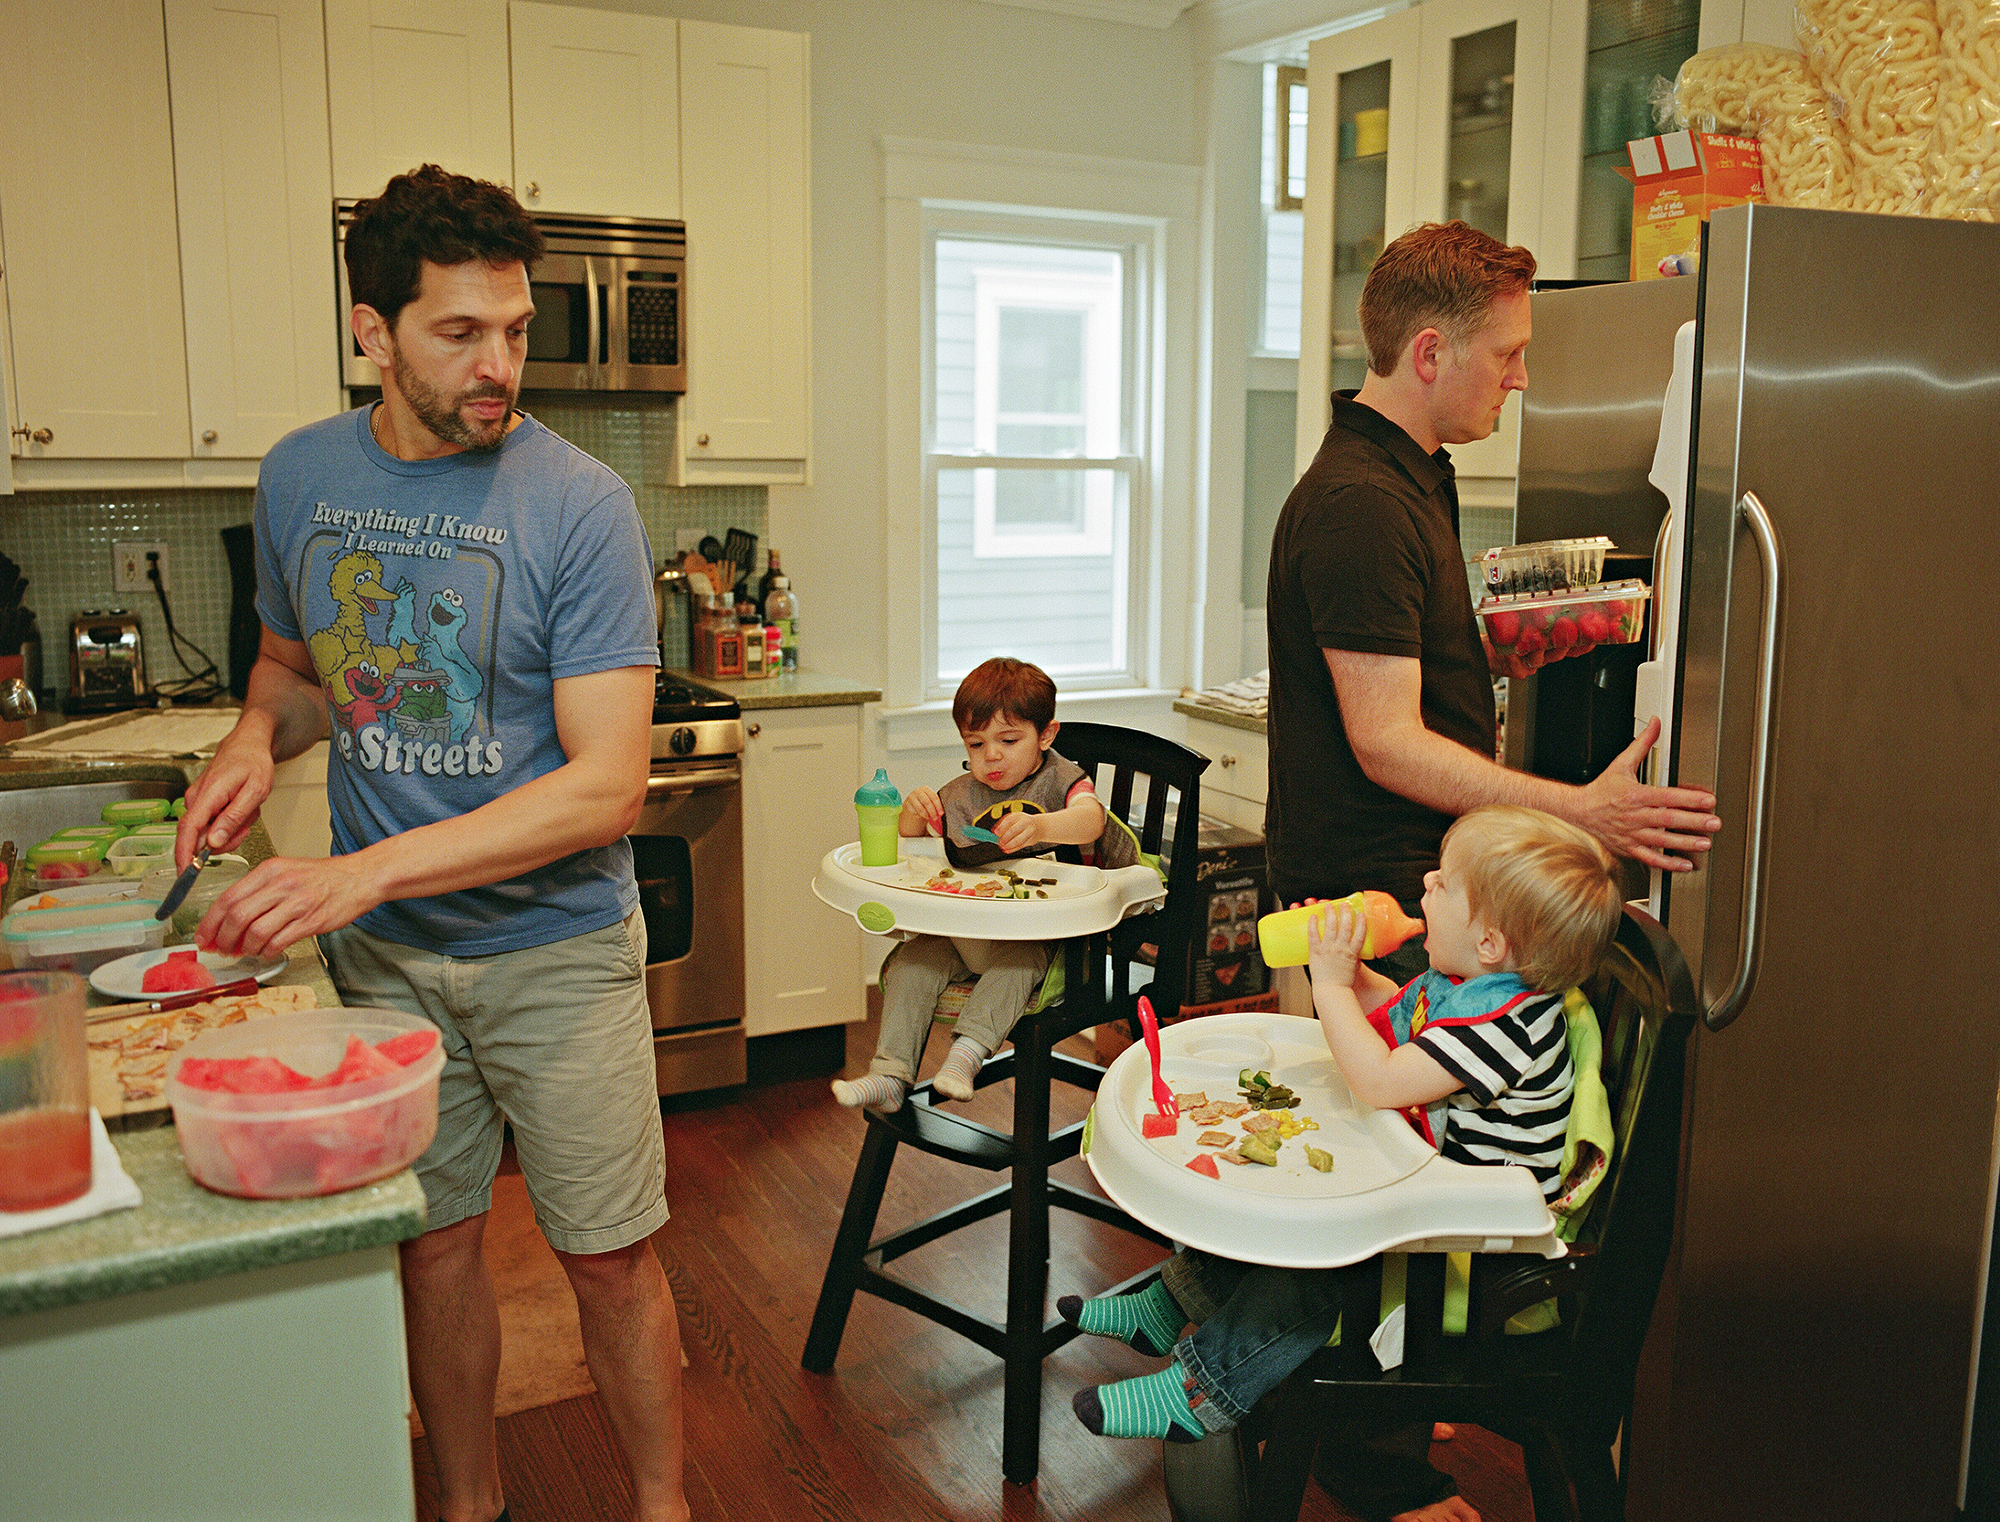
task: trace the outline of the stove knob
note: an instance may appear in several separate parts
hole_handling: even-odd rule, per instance
[[[696,749],[696,736],[693,729],[684,726],[675,729],[669,737],[669,746],[672,753],[678,756],[687,756]]]

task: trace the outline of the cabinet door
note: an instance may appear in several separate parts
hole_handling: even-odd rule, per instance
[[[1449,0],[1419,7],[1422,29],[1418,109],[1416,221],[1462,219],[1504,242],[1538,249],[1542,208],[1548,80],[1549,0]],[[1513,477],[1517,471],[1520,405],[1517,399],[1502,412],[1500,424],[1488,439],[1450,447],[1458,474],[1475,477]]]
[[[13,453],[29,458],[183,458],[187,448],[188,409],[164,27],[159,0],[78,0],[61,6],[10,6],[0,70],[0,210],[4,210],[17,421],[22,429],[47,431],[47,443],[13,440]]]
[[[200,252],[183,267],[190,416],[189,457],[260,458],[285,432],[338,410],[338,330],[330,249],[331,195],[326,117],[316,93],[299,85],[325,77],[323,30],[318,0],[166,0],[167,34],[179,216],[185,244]]]
[[[810,221],[808,153],[807,40],[803,35],[688,21],[681,24],[683,204],[688,231],[688,390],[681,409],[680,434],[686,482],[801,482],[807,479],[811,369],[809,293]]]
[[[1303,270],[1296,465],[1300,474],[1313,461],[1330,421],[1330,395],[1336,389],[1358,389],[1367,371],[1357,312],[1362,283],[1383,245],[1414,222],[1420,8],[1412,7],[1369,25],[1318,40],[1309,48],[1307,182],[1303,221]]]
[[[826,852],[855,838],[856,823],[852,800],[860,765],[859,711],[851,706],[759,711],[745,717],[744,792],[747,1033],[751,1036],[857,1020],[865,1016],[860,929],[853,920],[820,902],[810,888],[811,875]]]
[[[373,197],[394,176],[431,161],[451,171],[504,184],[513,183],[507,0],[324,0],[334,195],[344,198]]]
[[[528,209],[600,216],[677,218],[681,215],[678,26],[674,20],[515,0],[509,7],[515,188]]]

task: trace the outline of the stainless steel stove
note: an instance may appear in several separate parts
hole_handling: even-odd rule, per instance
[[[656,680],[647,800],[630,837],[648,936],[647,992],[652,1015],[659,1093],[670,1094],[740,1084],[746,1077],[741,762],[745,734],[736,701],[661,673]]]

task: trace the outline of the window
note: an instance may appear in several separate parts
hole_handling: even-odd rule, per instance
[[[1143,494],[1144,462],[1133,441],[1143,436],[1139,359],[1152,240],[1128,223],[938,209],[927,215],[930,340],[925,369],[925,483],[934,550],[934,645],[926,696],[949,696],[965,673],[994,654],[1007,653],[1040,665],[1065,686],[1135,684],[1132,541],[1136,502]]]
[[[886,737],[891,750],[957,747],[946,708],[964,673],[996,654],[1032,660],[1056,676],[1068,716],[1125,723],[1183,684],[1199,663],[1206,528],[1197,500],[1199,254],[1202,172],[1197,166],[888,137],[883,138],[886,353],[884,366],[885,528],[881,552],[892,569],[882,617]]]
[[[1302,67],[1272,63],[1264,66],[1265,83],[1262,128],[1262,203],[1264,210],[1264,260],[1261,313],[1257,336],[1258,351],[1267,354],[1297,356],[1300,343],[1300,308],[1303,273],[1303,199],[1305,191],[1307,98],[1306,72]]]

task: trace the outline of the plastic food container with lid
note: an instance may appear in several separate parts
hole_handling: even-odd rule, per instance
[[[110,845],[104,856],[105,865],[114,872],[128,876],[140,876],[163,856],[171,858],[175,841],[172,834],[141,835],[134,833],[122,837]]]
[[[1608,536],[1599,536],[1532,542],[1488,549],[1476,563],[1488,594],[1497,594],[1579,590],[1600,584],[1607,554],[1616,547]]]
[[[30,847],[24,857],[28,865],[38,867],[48,863],[80,863],[93,864],[102,860],[111,842],[104,838],[76,837],[50,837]]]
[[[257,1198],[285,1198],[328,1194],[364,1185],[397,1172],[420,1156],[435,1134],[443,1053],[433,1025],[419,1017],[380,1008],[351,1007],[286,1012],[204,1032],[174,1056],[168,1067],[165,1088],[186,1167],[197,1182],[220,1193]],[[372,1075],[316,1087],[292,1087],[294,1079],[325,1079],[351,1066],[351,1036],[378,1051],[383,1041],[408,1045],[419,1055]],[[196,1087],[181,1081],[188,1063],[198,1060],[240,1064],[235,1087]]]
[[[1650,588],[1633,578],[1574,592],[1505,594],[1482,599],[1476,609],[1490,669],[1495,676],[1524,677],[1552,661],[1587,652],[1599,644],[1629,644],[1641,638]]]
[[[51,968],[87,973],[104,963],[134,952],[163,946],[167,926],[153,917],[159,901],[134,898],[47,908],[18,908],[0,922],[0,940],[17,968]]]
[[[98,823],[72,826],[53,832],[49,839],[53,841],[76,840],[101,840],[107,844],[128,832],[124,826]]]
[[[146,799],[121,799],[105,804],[99,813],[103,822],[131,827],[160,821],[168,816],[171,806],[170,800],[159,798]]]

